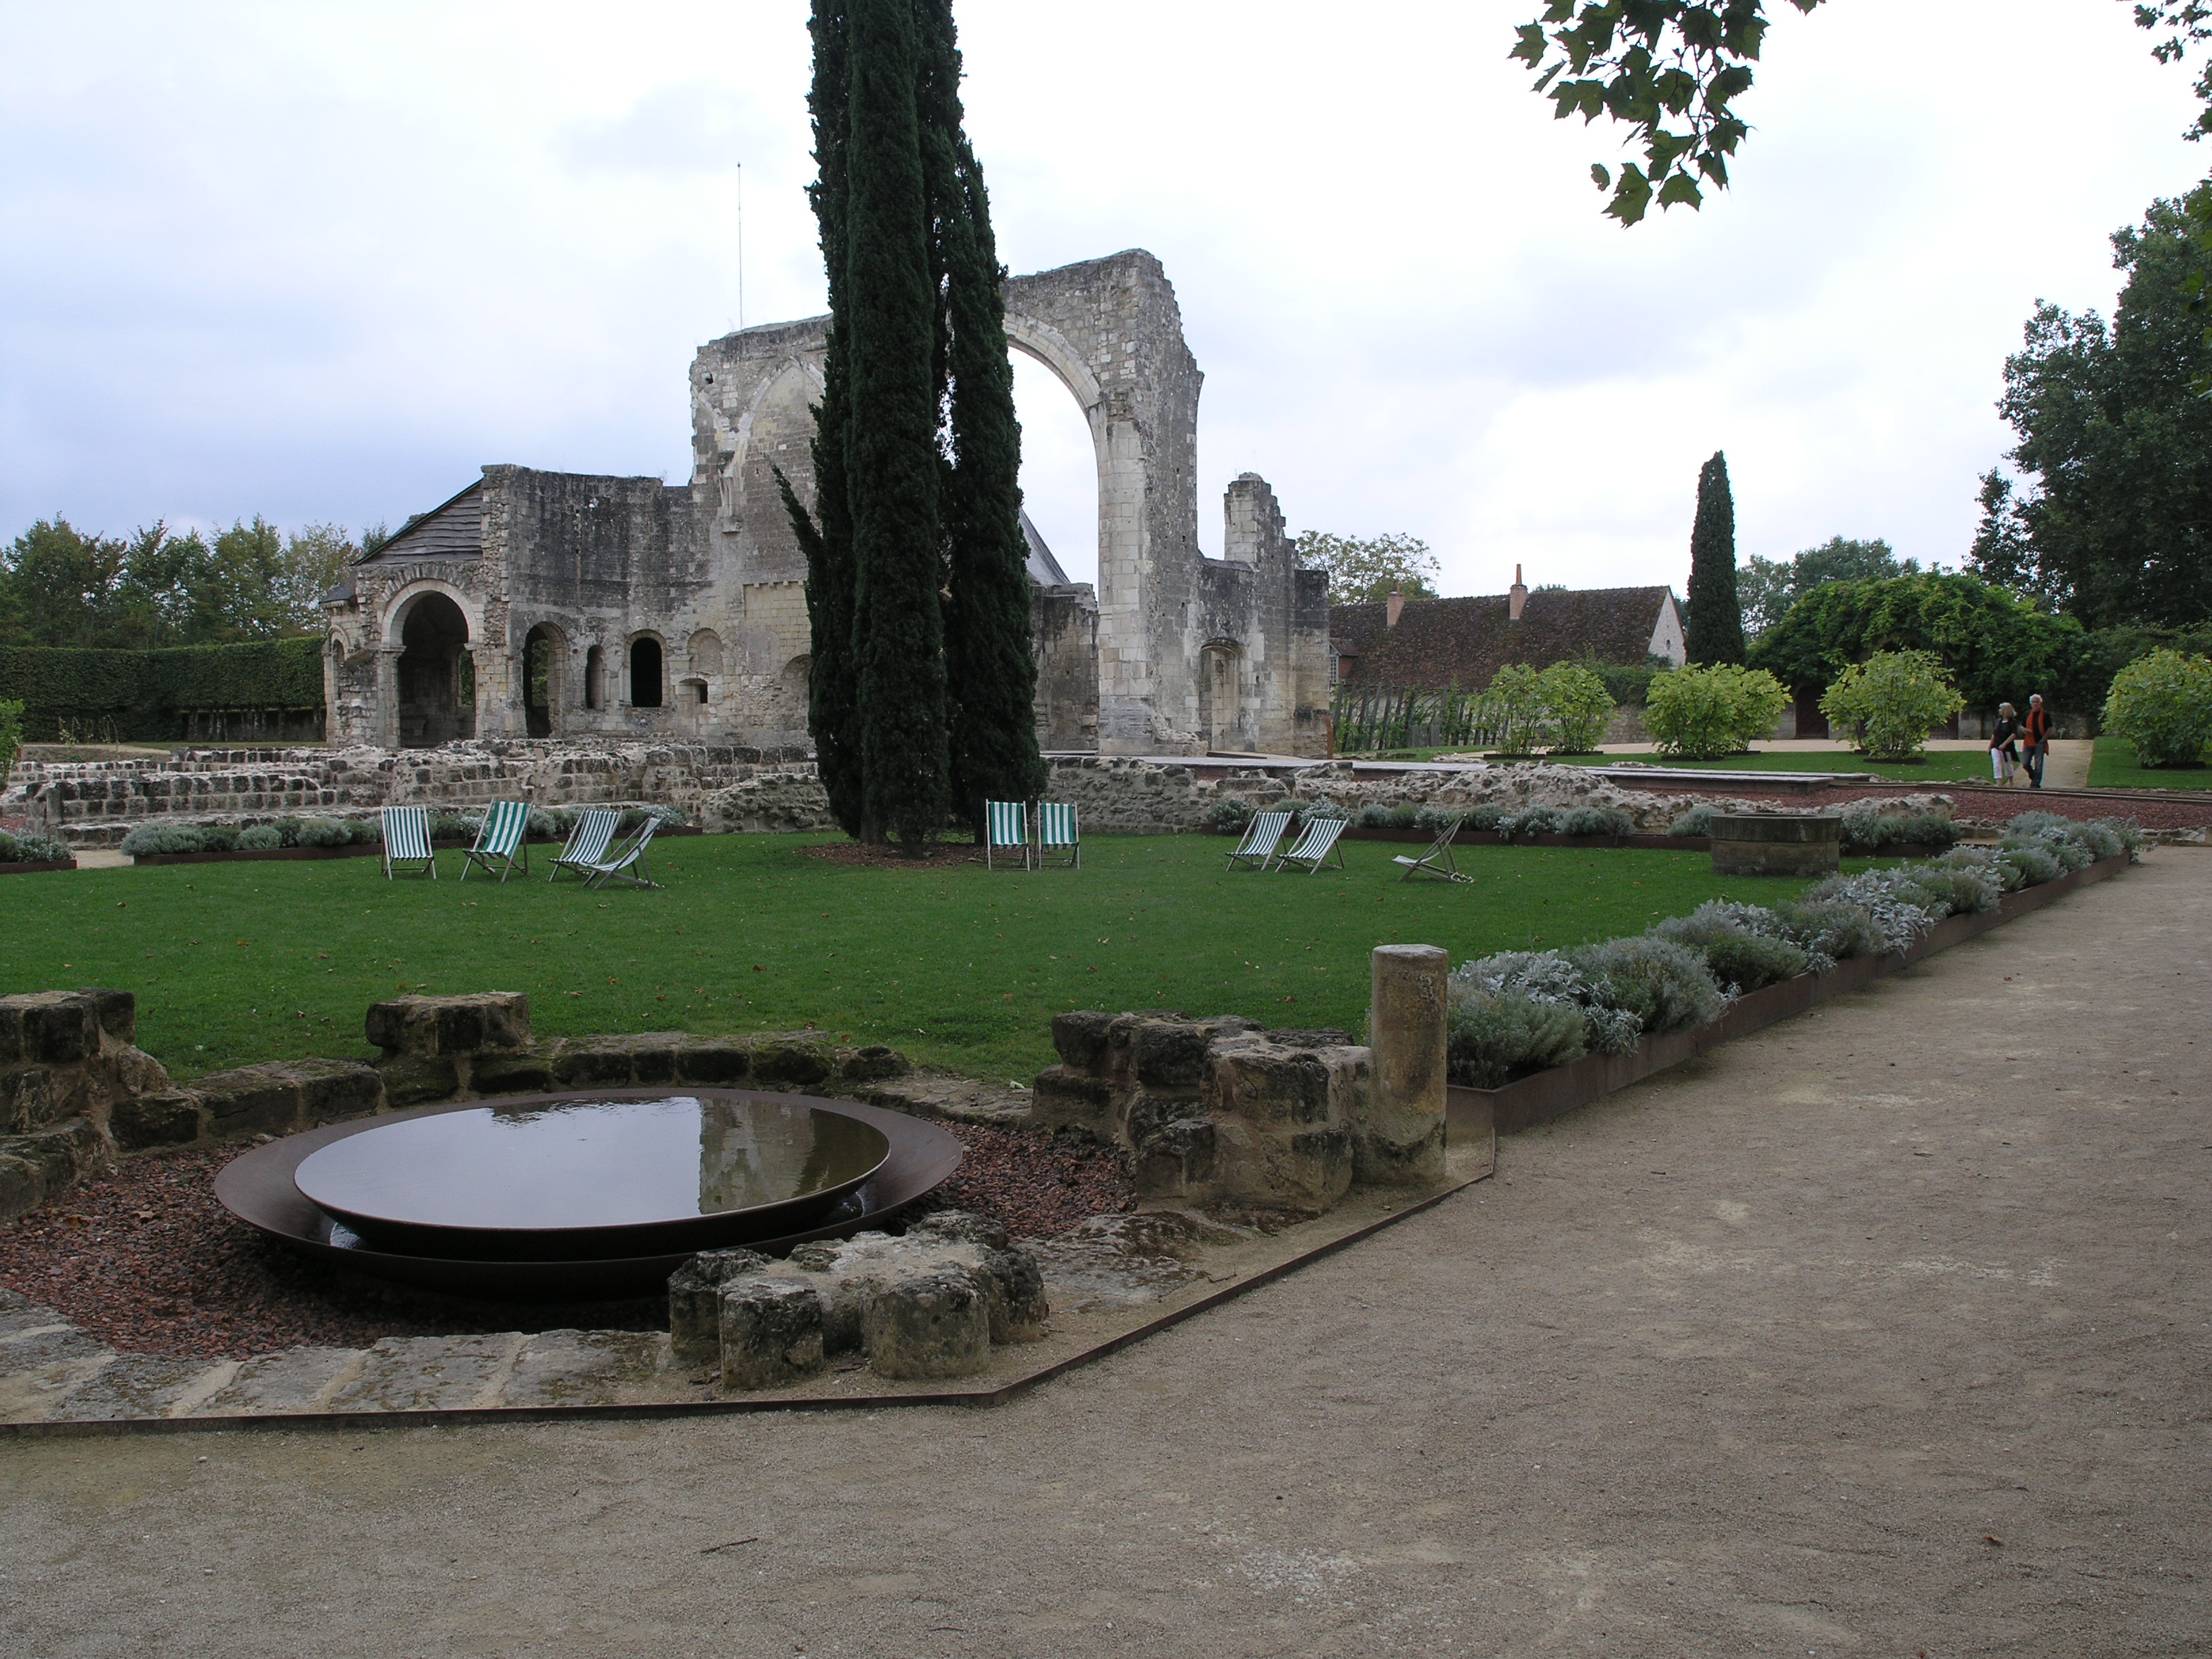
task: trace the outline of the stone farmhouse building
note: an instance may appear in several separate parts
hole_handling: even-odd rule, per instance
[[[1352,683],[1414,688],[1486,689],[1500,668],[1510,663],[1541,667],[1563,660],[1592,659],[1608,664],[1638,664],[1655,655],[1679,667],[1687,659],[1681,607],[1670,587],[1656,586],[1591,590],[1528,589],[1516,566],[1515,584],[1502,595],[1410,600],[1394,595],[1386,601],[1333,607],[1331,613],[1332,679]]]
[[[734,331],[699,349],[689,374],[694,466],[684,483],[494,466],[356,565],[327,598],[326,732],[331,742],[417,748],[470,736],[660,738],[763,748],[805,747],[810,650],[804,562],[774,481],[780,467],[804,501],[814,497],[810,452],[830,319],[817,318]],[[1009,281],[1006,288],[1008,343],[1049,367],[1081,407],[1092,430],[1098,475],[1098,586],[1073,583],[1029,526],[1039,738],[1048,750],[1182,756],[1212,750],[1317,755],[1327,750],[1329,665],[1325,575],[1299,569],[1272,489],[1249,472],[1227,488],[1224,559],[1206,559],[1197,546],[1196,413],[1202,377],[1185,343],[1174,293],[1157,258],[1139,250]]]

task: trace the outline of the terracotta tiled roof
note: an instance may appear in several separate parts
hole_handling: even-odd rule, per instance
[[[1663,607],[1673,599],[1668,587],[1650,586],[1597,590],[1537,590],[1528,593],[1521,619],[1512,621],[1506,595],[1407,600],[1396,628],[1387,627],[1386,602],[1331,607],[1331,639],[1346,680],[1405,686],[1486,688],[1501,665],[1520,662],[1540,667],[1587,657],[1610,664],[1643,663]]]

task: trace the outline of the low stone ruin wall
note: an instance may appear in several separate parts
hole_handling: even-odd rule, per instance
[[[15,766],[0,798],[0,815],[80,848],[112,845],[149,820],[249,824],[289,817],[365,814],[391,805],[428,805],[457,810],[481,807],[494,799],[526,799],[534,805],[674,804],[714,829],[752,827],[708,805],[709,799],[749,782],[770,786],[738,798],[746,803],[775,801],[786,791],[799,805],[778,814],[761,805],[751,812],[764,828],[805,828],[808,791],[820,797],[806,752],[714,745],[492,738],[465,740],[433,750],[184,749],[169,757],[73,763],[26,761]]]
[[[0,996],[0,1220],[34,1207],[112,1161],[118,1118],[126,1124],[137,1100],[165,1091],[169,1078],[160,1063],[135,1047],[135,1000],[128,992],[85,990]]]

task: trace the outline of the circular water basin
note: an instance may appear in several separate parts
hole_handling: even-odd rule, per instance
[[[484,1105],[380,1124],[323,1146],[300,1161],[292,1179],[301,1195],[373,1245],[416,1255],[494,1260],[588,1260],[725,1247],[790,1232],[832,1209],[884,1165],[891,1146],[882,1129],[826,1103],[716,1093],[645,1097],[577,1097]]]

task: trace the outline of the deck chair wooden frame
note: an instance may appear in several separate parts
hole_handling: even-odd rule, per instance
[[[388,880],[394,878],[399,865],[419,863],[423,868],[407,873],[427,873],[434,880],[439,878],[431,842],[428,809],[422,805],[384,807],[380,813],[384,873]]]
[[[645,861],[646,854],[661,820],[648,815],[625,843],[602,860],[588,866],[584,881],[587,889],[599,889],[616,883],[647,888],[659,888],[663,885],[651,879]]]
[[[1451,847],[1464,817],[1464,814],[1451,818],[1425,854],[1417,858],[1395,854],[1391,862],[1404,868],[1401,880],[1411,880],[1417,875],[1428,875],[1452,883],[1471,883],[1473,876],[1457,871]]]
[[[1075,803],[1039,802],[1036,805],[1036,849],[1037,868],[1046,868],[1048,854],[1061,854],[1060,867],[1081,868],[1081,847],[1078,807]]]
[[[1273,867],[1278,872],[1294,868],[1313,874],[1333,858],[1336,868],[1346,868],[1340,839],[1349,823],[1344,818],[1314,818],[1307,822],[1296,845],[1288,852],[1279,854]]]
[[[1032,868],[1034,856],[1029,836],[1027,807],[1024,803],[988,800],[984,802],[987,868],[995,868],[995,857],[1005,852],[1012,864],[1012,849],[1019,848],[1023,869]]]
[[[1236,848],[1229,853],[1224,868],[1234,869],[1241,863],[1251,864],[1264,872],[1274,857],[1292,817],[1290,811],[1258,812],[1248,823],[1243,836]]]
[[[564,870],[580,877],[606,859],[623,815],[618,809],[586,808],[571,831],[564,848],[551,860],[552,870],[548,881],[556,881]]]
[[[474,845],[465,851],[461,879],[465,882],[471,866],[480,866],[488,874],[495,873],[501,884],[515,871],[528,874],[527,836],[530,807],[526,801],[495,801],[489,805]]]

